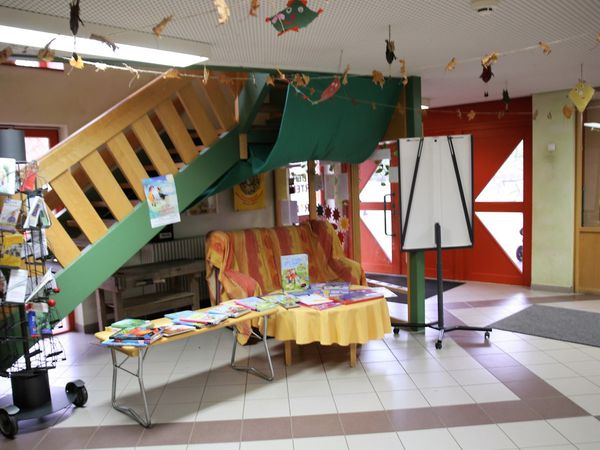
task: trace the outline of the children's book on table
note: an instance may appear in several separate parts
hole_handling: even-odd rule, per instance
[[[352,290],[346,293],[336,295],[332,295],[331,298],[336,301],[345,304],[352,304],[360,302],[383,298],[383,294],[382,293],[372,289],[359,289],[355,290]]]

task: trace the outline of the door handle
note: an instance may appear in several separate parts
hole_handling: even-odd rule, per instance
[[[395,233],[388,233],[387,230],[387,197],[390,197],[390,201],[394,194],[395,193],[389,193],[391,194],[386,194],[383,196],[383,200],[384,222],[384,234],[388,236],[395,236]],[[395,208],[392,202],[391,215],[393,216],[395,209]]]

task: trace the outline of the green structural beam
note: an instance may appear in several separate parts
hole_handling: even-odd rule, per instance
[[[408,321],[412,323],[425,323],[425,259],[423,251],[409,252],[408,260],[409,270],[409,279],[408,308],[409,314]],[[421,81],[420,77],[410,76],[406,88],[406,105],[407,137],[419,137],[423,136],[423,130],[421,110]]]

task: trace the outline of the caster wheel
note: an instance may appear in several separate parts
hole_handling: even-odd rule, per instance
[[[67,384],[65,388],[67,396],[73,405],[77,407],[82,407],[87,403],[88,397],[88,393],[83,382],[77,381],[79,382],[71,382]]]
[[[439,350],[440,349],[442,349],[442,341],[438,340],[435,344],[435,348]]]
[[[490,332],[488,331],[486,331],[484,335],[484,336],[485,339],[489,339],[490,335]]]
[[[10,415],[5,409],[0,409],[0,433],[8,438],[13,438],[18,432],[18,423],[17,419],[14,415]]]
[[[393,329],[393,333],[394,335],[398,335],[399,333],[399,329],[398,327],[394,327]]]

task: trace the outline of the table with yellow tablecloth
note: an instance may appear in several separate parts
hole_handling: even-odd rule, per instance
[[[371,340],[383,338],[385,334],[391,332],[391,323],[387,303],[384,297],[372,300],[365,301],[350,305],[343,305],[324,310],[318,310],[303,306],[298,308],[286,309],[280,308],[276,315],[272,316],[269,325],[269,335],[279,340],[285,341],[285,355],[286,365],[291,365],[291,342],[301,345],[317,342],[323,345],[337,344],[343,346],[350,346],[350,364],[353,368],[356,363],[356,345],[365,343]]]

